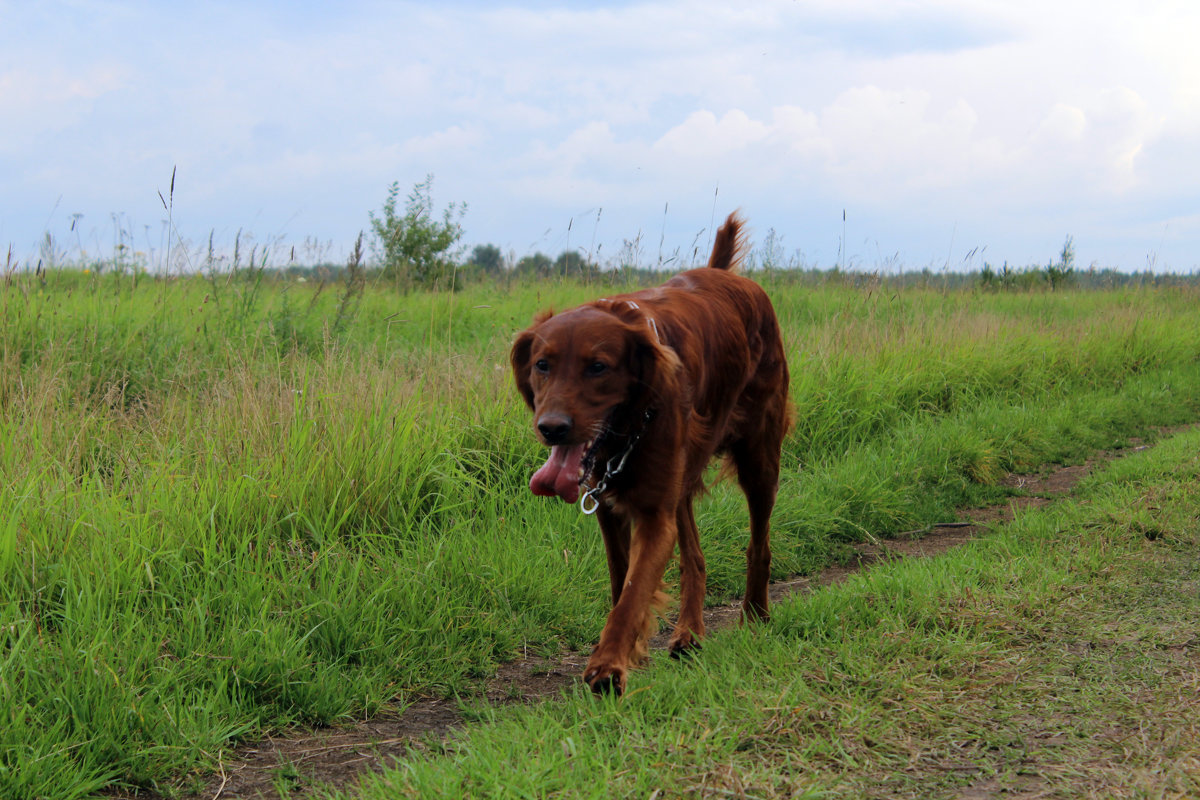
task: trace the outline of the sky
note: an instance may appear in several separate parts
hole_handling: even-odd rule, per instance
[[[176,259],[206,245],[268,248],[273,262],[342,261],[396,181],[402,194],[431,174],[436,207],[465,202],[463,245],[494,244],[510,255],[577,250],[603,263],[632,256],[644,265],[688,266],[727,213],[740,208],[758,248],[773,231],[776,252],[792,263],[887,272],[1049,264],[1072,236],[1077,267],[1192,272],[1200,263],[1200,2],[1046,0],[816,0],[604,2],[223,2],[183,3],[94,0],[39,2],[0,0],[0,244],[17,263],[34,263],[51,235],[58,257],[110,255],[119,242],[161,266],[171,222]]]

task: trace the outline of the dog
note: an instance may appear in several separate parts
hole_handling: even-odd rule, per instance
[[[717,232],[708,266],[679,274],[658,287],[589,302],[561,313],[542,312],[516,337],[509,356],[518,390],[532,412],[537,438],[552,449],[546,463],[531,476],[532,493],[580,503],[584,511],[597,517],[605,544],[613,606],[582,676],[596,693],[625,691],[628,670],[645,658],[656,609],[666,598],[659,590],[666,567],[678,544],[680,563],[680,613],[668,646],[675,658],[697,648],[704,633],[703,609],[707,572],[693,510],[693,498],[705,491],[704,471],[714,456],[724,456],[747,498],[751,525],[742,620],[767,619],[770,566],[770,519],[777,493],[782,443],[790,425],[789,376],[779,324],[768,296],[755,282],[736,273],[745,245],[744,223],[735,211]]]

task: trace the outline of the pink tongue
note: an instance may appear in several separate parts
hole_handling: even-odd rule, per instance
[[[531,491],[538,496],[558,496],[570,503],[574,503],[579,497],[580,470],[585,448],[584,443],[570,447],[562,446],[553,446],[548,460],[532,477],[530,484]]]

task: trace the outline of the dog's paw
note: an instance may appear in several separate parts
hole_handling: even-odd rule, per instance
[[[692,631],[685,631],[672,637],[668,645],[668,651],[671,658],[678,660],[690,657],[696,654],[701,648],[701,642],[699,638],[693,635]]]
[[[589,667],[584,674],[584,680],[590,687],[595,694],[612,694],[616,696],[623,694],[626,684],[626,669],[600,666],[594,667]]]
[[[766,602],[754,603],[743,601],[740,619],[741,624],[769,621],[770,617],[769,611]]]

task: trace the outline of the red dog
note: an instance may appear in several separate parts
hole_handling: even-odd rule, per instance
[[[782,440],[789,426],[788,371],[778,323],[768,296],[753,281],[734,274],[742,247],[742,221],[733,213],[717,233],[708,267],[679,274],[660,287],[594,301],[555,315],[544,311],[515,341],[510,357],[519,391],[533,412],[538,437],[552,448],[548,461],[531,478],[533,493],[581,503],[586,513],[597,514],[606,547],[613,607],[583,676],[594,691],[624,691],[628,669],[644,656],[664,571],[678,542],[681,568],[681,610],[669,647],[673,656],[697,646],[705,631],[702,613],[707,575],[692,507],[693,497],[704,490],[703,472],[714,455],[726,455],[748,500],[751,530],[743,619],[768,617],[769,523],[777,491]]]

